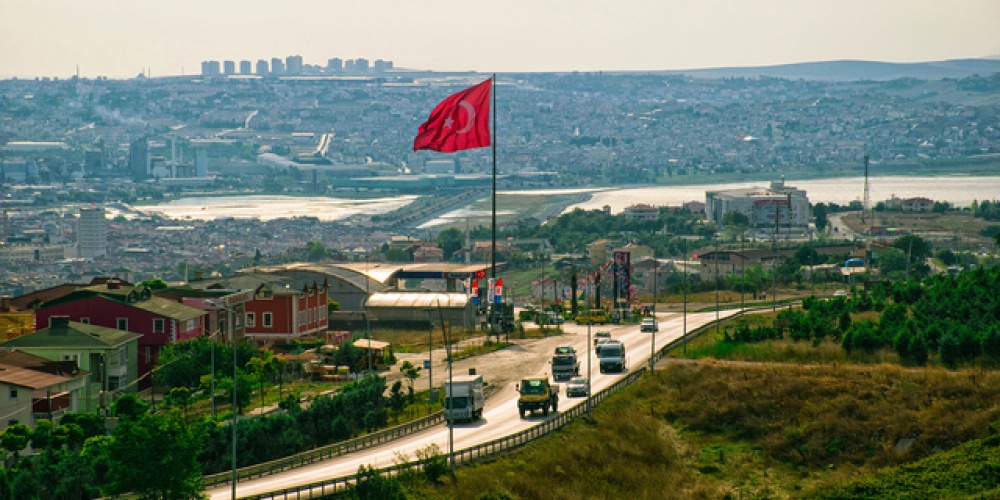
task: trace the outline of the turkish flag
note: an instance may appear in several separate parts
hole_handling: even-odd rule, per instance
[[[491,143],[489,125],[489,101],[492,83],[492,77],[481,83],[450,96],[437,105],[431,113],[427,121],[420,126],[413,147],[414,151],[425,149],[448,153],[462,150],[489,146]]]
[[[484,269],[476,272],[474,277],[477,278],[486,278],[486,273],[485,269]]]

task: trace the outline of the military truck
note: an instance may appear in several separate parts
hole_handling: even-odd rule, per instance
[[[571,346],[557,346],[551,360],[552,370],[552,376],[555,381],[568,380],[574,376],[579,374],[580,364],[575,349]]]
[[[557,411],[559,386],[558,384],[550,384],[547,377],[524,378],[516,387],[520,395],[518,401],[518,408],[521,418],[524,418],[528,412],[532,412],[536,410],[541,410],[544,415],[548,415],[549,411]]]

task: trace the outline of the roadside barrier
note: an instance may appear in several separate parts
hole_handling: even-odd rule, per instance
[[[310,464],[338,456],[354,452],[385,443],[427,428],[435,426],[444,421],[443,412],[439,411],[425,417],[397,426],[356,438],[327,445],[286,457],[237,469],[237,481],[265,476],[286,470]],[[206,488],[232,483],[232,470],[204,476],[203,481]]]
[[[455,464],[460,465],[495,456],[499,454],[525,445],[563,427],[587,412],[586,404],[579,404],[569,410],[558,414],[529,429],[470,447],[454,451]],[[335,478],[261,494],[238,498],[251,500],[279,499],[283,500],[319,497],[344,491],[358,480],[356,473],[351,475]],[[592,405],[596,405],[617,391],[635,382],[648,370],[642,366],[603,390],[593,395],[591,399]],[[419,470],[419,463],[405,463],[377,469],[381,475],[394,476],[406,471]]]
[[[470,447],[454,451],[455,465],[461,465],[492,457],[530,443],[560,429],[587,412],[587,404],[580,404],[566,411],[558,414],[529,429]],[[358,480],[357,473],[348,476],[344,476],[270,492],[238,498],[242,500],[284,500],[320,497],[344,491]],[[648,370],[646,365],[633,370],[626,376],[591,397],[591,405],[595,406],[614,393],[634,383]],[[409,462],[377,469],[379,474],[386,476],[395,476],[405,472],[419,470],[420,463]],[[668,352],[683,342],[683,337],[672,341],[654,353],[654,363],[666,356]],[[716,325],[713,321],[688,332],[687,338],[693,338]]]

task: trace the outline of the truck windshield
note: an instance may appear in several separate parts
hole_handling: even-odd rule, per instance
[[[468,407],[468,398],[464,397],[455,397],[453,398],[446,398],[445,403],[445,407],[451,409],[462,409]]]
[[[543,384],[539,381],[527,381],[522,384],[521,390],[522,394],[544,394],[544,388]]]
[[[553,365],[572,365],[574,362],[574,357],[570,355],[561,355],[553,357]]]
[[[620,346],[616,344],[610,344],[606,343],[601,346],[600,353],[600,357],[616,357],[621,356],[622,352]]]

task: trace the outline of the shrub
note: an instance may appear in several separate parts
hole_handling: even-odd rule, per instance
[[[939,342],[939,353],[942,364],[948,368],[953,370],[957,368],[961,353],[961,346],[958,338],[950,333],[946,333],[941,338]]]

